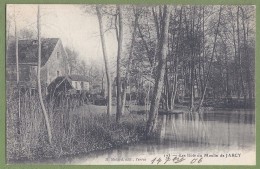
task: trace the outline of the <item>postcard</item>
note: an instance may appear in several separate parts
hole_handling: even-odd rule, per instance
[[[124,4],[6,4],[6,124],[6,156],[7,164],[48,164],[71,165],[256,165],[255,73],[256,29],[256,7],[252,5],[182,5],[160,4],[154,5]]]

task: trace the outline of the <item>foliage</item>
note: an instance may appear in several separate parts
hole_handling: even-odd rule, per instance
[[[15,88],[13,93],[8,93],[7,106],[7,157],[8,161],[30,160],[34,160],[48,158],[57,158],[61,156],[86,153],[97,150],[106,149],[124,144],[133,143],[138,141],[144,137],[145,121],[144,116],[130,115],[122,115],[121,124],[116,124],[114,115],[110,120],[103,114],[97,112],[94,114],[86,114],[83,112],[76,112],[75,106],[70,111],[64,107],[56,108],[50,103],[47,105],[53,136],[53,141],[52,146],[48,144],[47,132],[45,127],[44,118],[41,112],[39,101],[37,96],[33,96],[29,97],[26,93],[22,96],[21,103],[20,135],[17,132],[17,102]]]

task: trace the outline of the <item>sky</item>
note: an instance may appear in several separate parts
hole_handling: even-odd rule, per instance
[[[84,12],[80,6],[81,5],[40,5],[40,19],[41,25],[42,37],[57,38],[61,38],[64,47],[68,47],[75,50],[79,53],[79,58],[86,61],[87,65],[94,64],[98,65],[103,66],[103,59],[102,48],[100,40],[99,31],[99,26],[97,16],[92,12]],[[17,17],[16,18],[18,31],[26,28],[34,31],[35,34],[37,34],[37,5],[21,4],[17,5],[7,5],[7,17],[11,18],[10,26],[10,32],[14,32],[14,27],[13,16]],[[115,34],[112,32],[106,32],[106,40],[108,56],[111,63],[116,57],[117,45]]]

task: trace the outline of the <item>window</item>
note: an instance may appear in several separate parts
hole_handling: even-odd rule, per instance
[[[57,77],[61,74],[59,73],[61,72],[57,71]]]
[[[60,56],[60,52],[57,52],[57,58],[58,60]]]

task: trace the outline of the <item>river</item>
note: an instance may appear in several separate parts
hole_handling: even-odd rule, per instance
[[[199,163],[199,157],[204,160],[201,164],[255,164],[255,114],[253,110],[213,110],[211,111],[207,111],[201,114],[192,114],[186,113],[182,114],[162,115],[159,116],[159,128],[160,134],[157,139],[150,141],[145,141],[130,145],[125,145],[121,147],[90,153],[86,155],[75,156],[73,157],[50,161],[47,163],[70,164],[77,164],[81,165],[90,164],[127,164],[131,165],[144,164],[191,164],[191,160],[196,159],[194,163]],[[168,155],[170,160],[165,162]],[[224,157],[220,158],[221,153]]]

